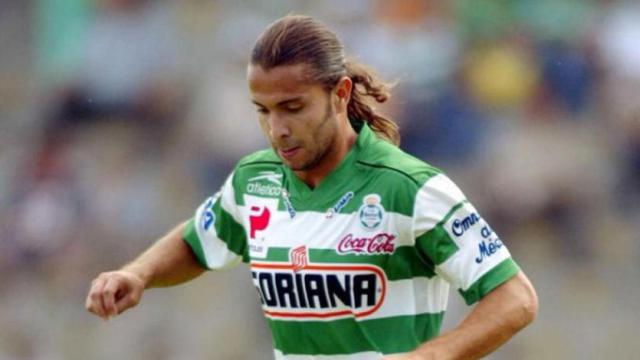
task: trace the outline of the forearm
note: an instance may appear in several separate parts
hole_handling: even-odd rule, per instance
[[[420,346],[415,352],[419,359],[476,359],[491,353],[513,336],[517,332],[531,322],[535,316],[537,309],[537,297],[529,281],[523,273],[520,273],[487,295],[477,304],[469,315],[454,329]]]
[[[176,285],[190,280],[202,274],[204,270],[198,263],[189,246],[183,241],[182,236],[185,225],[183,222],[160,239],[133,261],[122,268],[122,270],[131,272],[137,275],[145,284],[145,288],[162,287]]]

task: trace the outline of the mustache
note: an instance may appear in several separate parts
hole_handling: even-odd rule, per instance
[[[272,146],[276,149],[287,150],[302,146],[297,142],[288,142],[286,143],[272,143]]]

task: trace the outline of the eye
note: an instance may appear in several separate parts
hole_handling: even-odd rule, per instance
[[[262,107],[259,107],[255,110],[260,114],[264,115],[268,114],[268,110],[267,109]]]
[[[285,108],[285,110],[289,113],[293,114],[297,113],[301,111],[303,107],[302,105],[297,104],[295,105],[290,105]]]

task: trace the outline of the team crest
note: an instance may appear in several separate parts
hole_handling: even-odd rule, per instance
[[[360,222],[363,227],[367,229],[374,229],[378,227],[381,223],[383,219],[384,215],[384,209],[381,203],[381,197],[377,194],[367,194],[363,199],[363,205],[359,209],[359,214]]]

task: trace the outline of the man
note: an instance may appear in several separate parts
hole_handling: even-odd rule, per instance
[[[493,351],[534,319],[538,307],[534,288],[509,255],[509,251],[456,186],[441,172],[397,149],[398,134],[396,124],[378,114],[368,105],[369,98],[382,103],[388,98],[387,87],[361,65],[346,60],[337,36],[312,18],[288,15],[269,26],[256,42],[248,69],[248,83],[260,124],[272,147],[243,158],[217,194],[207,200],[197,211],[193,219],[175,228],[130,264],[118,271],[102,273],[93,283],[87,299],[86,309],[105,319],[138,304],[144,288],[175,285],[194,278],[207,269],[220,269],[247,261],[272,333],[276,359],[475,359]],[[456,286],[468,304],[478,302],[470,314],[454,330],[438,335],[446,306],[449,284]]]

